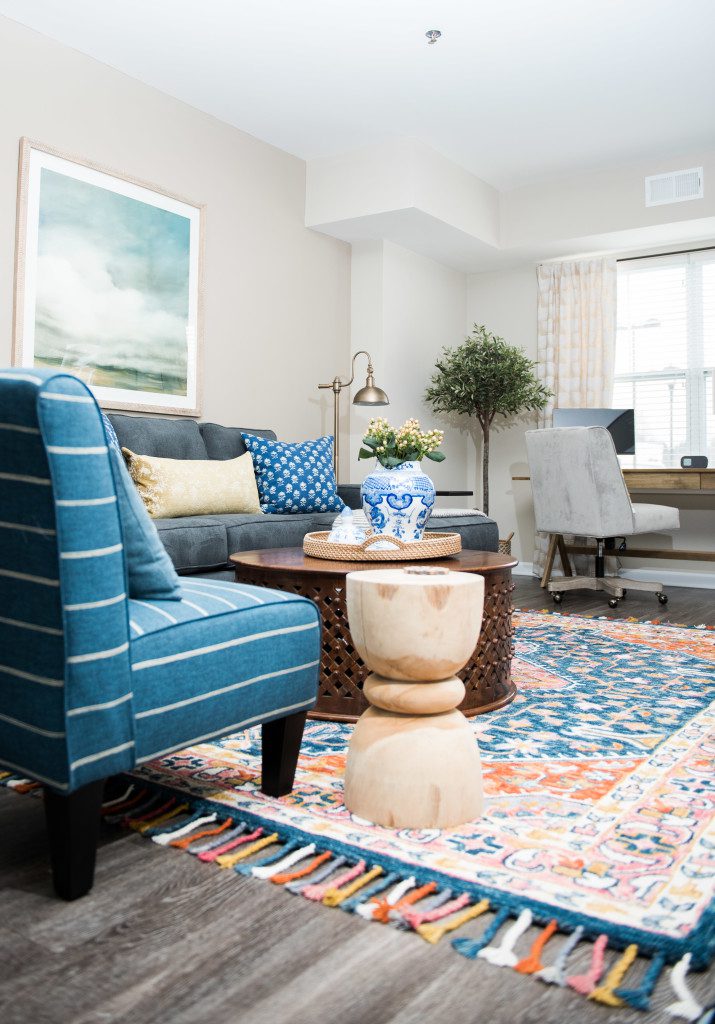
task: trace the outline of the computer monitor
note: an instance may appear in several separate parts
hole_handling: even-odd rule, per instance
[[[569,408],[558,408],[553,411],[553,427],[602,426],[607,428],[611,434],[618,454],[635,454],[635,438],[634,409],[588,408],[583,409]]]

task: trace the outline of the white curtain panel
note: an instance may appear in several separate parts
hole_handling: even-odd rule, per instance
[[[538,293],[538,359],[540,376],[554,396],[539,417],[539,427],[551,427],[553,408],[582,408],[611,406],[615,358],[617,277],[615,259],[592,259],[539,265],[537,269]],[[547,547],[547,537],[537,533],[533,560],[534,572],[542,575]],[[584,575],[588,559],[579,559],[578,572]],[[561,574],[561,566],[557,556],[555,574]]]

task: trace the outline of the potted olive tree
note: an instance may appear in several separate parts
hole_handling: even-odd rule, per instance
[[[527,411],[536,411],[544,408],[552,394],[538,379],[535,373],[536,363],[529,359],[521,348],[510,345],[502,338],[487,330],[485,326],[475,324],[471,335],[457,348],[444,348],[442,356],[437,360],[435,369],[424,397],[436,413],[453,413],[476,418],[482,431],[482,510],[489,513],[489,463],[490,433],[496,416],[508,418]]]

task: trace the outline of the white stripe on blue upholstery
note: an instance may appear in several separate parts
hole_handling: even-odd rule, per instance
[[[104,548],[75,551],[60,551],[60,558],[65,560],[76,559],[97,558],[102,557],[122,551],[123,545],[119,543]]]
[[[193,594],[196,594],[207,597],[213,600],[221,603],[234,610],[238,610],[240,606],[233,602],[228,601],[226,598],[218,596],[217,594],[212,594],[208,591],[194,587],[192,587],[189,592]],[[187,589],[187,584],[183,582],[182,586]]]
[[[41,676],[30,673],[5,665],[0,664],[0,671],[19,678],[49,686],[56,687],[62,687],[64,684],[64,680],[53,679],[49,677]]]
[[[44,633],[49,635],[62,636],[63,630],[28,622],[0,616],[0,623],[17,628],[21,628]]]
[[[66,660],[68,664],[79,664],[114,657],[127,651],[129,646],[128,641],[114,648],[85,654],[69,656]]]
[[[67,711],[67,716],[72,717],[87,713],[105,710],[115,707],[132,699],[133,693],[129,692],[113,700],[77,708],[74,708]]]
[[[51,482],[49,478],[45,478],[16,474],[12,473],[0,472],[0,480],[5,480],[13,482],[17,482],[47,486],[49,486]]]
[[[54,587],[59,587],[59,579],[55,579],[37,576],[25,573],[0,568],[0,576],[4,576],[10,578],[39,584]]]
[[[14,726],[36,734],[44,736],[51,739],[57,739],[65,737],[65,731],[55,731],[47,730],[42,728],[0,713],[0,720],[4,721]]]
[[[199,585],[203,587],[215,588],[226,592],[231,591],[241,593],[256,600],[254,596],[242,589],[237,584],[232,581],[225,581],[202,579],[198,585],[194,581],[182,580],[182,585],[187,586],[192,586]],[[292,594],[287,594],[271,588],[271,597],[283,600],[288,600],[292,599],[296,596]],[[256,588],[253,589],[269,589],[267,588]]]
[[[139,599],[133,599],[133,603],[145,607],[150,610],[155,612],[165,618],[173,624],[177,624],[179,620],[167,612],[156,605]]]
[[[310,699],[269,712],[254,716],[210,732],[202,736],[193,738],[185,745],[192,746],[220,735],[228,734],[260,721],[283,717],[292,712],[311,707],[315,704],[315,699],[311,697]],[[137,759],[137,764],[144,763],[180,748],[175,745]]]
[[[124,601],[127,595],[124,592],[108,599],[72,604],[66,604],[63,606],[65,611],[81,611],[105,607]]]
[[[41,527],[20,523],[0,521],[0,528],[19,530],[19,531],[36,533],[41,535],[52,536],[56,536],[56,531],[53,529]]]
[[[193,602],[192,602],[185,598],[181,598],[181,603],[185,604],[190,607],[197,611],[202,617],[209,617],[209,612]]]
[[[0,429],[22,433],[38,435],[40,432],[38,428],[3,422],[0,422]]]
[[[94,399],[88,396],[84,396],[50,392],[40,392],[40,398],[61,402],[84,404],[94,404]]]
[[[179,652],[173,654],[136,663],[132,667],[132,671],[139,671],[156,666],[201,656],[207,654],[271,637],[289,634],[319,628],[318,622],[314,622],[251,634],[247,636],[235,638],[215,644],[187,651]]]
[[[104,454],[108,452],[107,446],[79,447],[56,446],[48,445],[45,450],[50,454],[65,455],[91,455]]]
[[[130,628],[139,636],[144,634],[144,630],[132,619],[129,620]]]
[[[74,507],[99,506],[116,503],[117,499],[115,494],[110,496],[90,499],[56,499],[55,504],[59,507],[63,507],[67,508]]]
[[[108,749],[88,755],[71,762],[69,770],[73,770],[84,765],[92,763],[114,755],[135,746],[134,741],[132,740]]]
[[[167,705],[136,713],[135,717],[138,719],[145,718],[187,706],[243,688],[259,682],[287,675],[319,665],[319,659],[310,662],[259,675],[189,698]]]

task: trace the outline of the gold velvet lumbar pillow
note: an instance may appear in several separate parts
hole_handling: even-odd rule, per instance
[[[229,460],[182,460],[138,455],[126,448],[121,448],[129,471],[151,518],[167,518],[207,514],[260,513],[260,505],[251,455],[247,452],[237,458]]]

